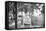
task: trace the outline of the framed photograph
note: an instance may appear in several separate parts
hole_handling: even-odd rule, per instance
[[[28,29],[41,28],[45,28],[45,3],[35,2],[28,2],[16,1],[6,1],[5,4],[5,29],[10,30],[23,29]]]

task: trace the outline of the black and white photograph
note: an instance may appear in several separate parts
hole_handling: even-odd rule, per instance
[[[15,1],[6,1],[5,4],[5,29],[10,30],[23,29],[34,29],[41,28],[45,28],[45,3],[33,2],[27,2]]]

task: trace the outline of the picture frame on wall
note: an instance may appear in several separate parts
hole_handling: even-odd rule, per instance
[[[5,4],[5,29],[10,30],[23,29],[34,29],[41,28],[45,28],[45,3],[35,2],[28,2],[16,1],[6,1]]]

